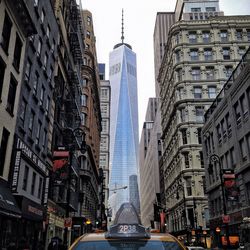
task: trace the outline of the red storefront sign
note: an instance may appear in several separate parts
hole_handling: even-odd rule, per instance
[[[71,228],[72,224],[72,218],[68,217],[70,218],[65,218],[64,223],[64,227],[66,227]]]

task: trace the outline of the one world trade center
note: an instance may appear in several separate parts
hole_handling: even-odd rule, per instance
[[[109,204],[112,210],[112,215],[113,217],[123,202],[132,202],[139,214],[140,206],[139,200],[138,179],[138,143],[139,139],[138,134],[138,110],[137,85],[136,54],[132,51],[132,47],[128,44],[124,43],[123,28],[123,17],[122,20],[122,32],[121,43],[115,45],[109,56],[109,78],[111,87],[111,91],[110,144],[110,164],[111,172],[109,186],[110,193],[109,200]]]

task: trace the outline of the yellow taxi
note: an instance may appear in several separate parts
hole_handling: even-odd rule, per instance
[[[141,225],[140,220],[136,212],[136,211],[131,203],[124,203],[120,208],[117,213],[113,226],[111,226],[107,232],[102,232],[86,234],[78,238],[69,249],[72,250],[185,250],[186,248],[176,238],[169,234],[161,233],[153,233],[147,228]]]

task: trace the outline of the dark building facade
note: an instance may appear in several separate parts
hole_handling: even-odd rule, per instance
[[[43,239],[44,225],[46,217],[46,210],[48,194],[49,176],[49,170],[51,167],[51,127],[53,120],[53,115],[51,112],[52,94],[54,86],[53,77],[56,59],[55,55],[56,47],[56,42],[58,38],[58,29],[51,2],[47,1],[26,1],[26,5],[37,30],[37,34],[30,36],[26,46],[25,61],[23,72],[15,134],[13,146],[11,170],[11,189],[16,198],[22,213],[19,225],[19,238],[24,237],[31,248],[36,249],[39,241]]]
[[[18,236],[20,228],[18,226],[21,218],[23,214],[11,192],[10,186],[8,182],[10,178],[10,170],[14,166],[10,164],[11,160],[12,145],[14,138],[16,121],[18,116],[18,110],[19,96],[21,88],[22,77],[27,37],[36,33],[35,27],[24,1],[0,1],[0,85],[0,229],[0,249],[5,249],[12,244],[17,245],[20,238]]]
[[[234,247],[237,241],[245,244],[245,249],[250,249],[250,151],[250,121],[249,117],[250,101],[250,50],[248,50],[226,83],[205,115],[205,123],[202,130],[203,138],[203,147],[206,176],[206,191],[208,195],[211,233],[214,237],[214,245],[219,245],[226,242],[226,236],[231,239],[229,244]]]

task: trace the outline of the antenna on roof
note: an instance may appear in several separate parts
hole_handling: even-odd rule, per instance
[[[121,39],[123,44],[124,42],[124,24],[123,19],[124,21],[123,16],[123,8],[122,10],[122,34]]]

